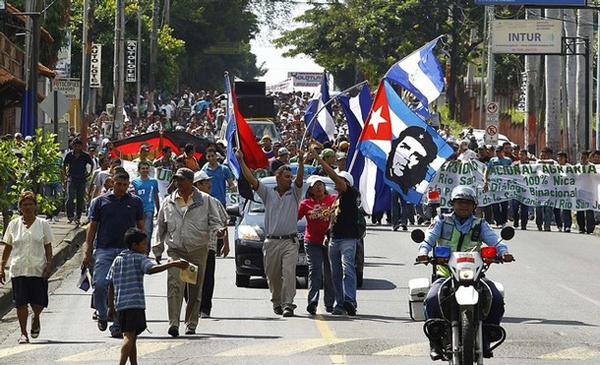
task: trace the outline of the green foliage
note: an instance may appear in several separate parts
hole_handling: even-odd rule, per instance
[[[18,146],[15,141],[1,141],[0,146],[0,175],[2,179],[0,183],[0,204],[7,206],[16,202],[20,193],[26,190],[34,191],[37,195],[37,213],[53,210],[56,203],[51,199],[43,196],[42,191],[43,183],[54,179],[58,173],[60,177],[60,167],[55,163],[59,153],[59,147],[55,140],[55,135],[51,134],[43,135],[41,129],[37,129],[33,142],[25,142],[23,146]],[[14,152],[21,152],[22,158],[18,158]],[[11,183],[12,187],[7,193],[7,183]]]
[[[177,62],[178,56],[185,51],[185,42],[172,36],[173,29],[168,26],[164,26],[159,32],[158,45],[159,50],[158,65],[158,72],[157,85],[160,89],[167,90],[175,90],[179,76],[179,66]]]

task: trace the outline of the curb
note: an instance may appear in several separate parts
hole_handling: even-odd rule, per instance
[[[59,267],[73,256],[79,249],[85,241],[86,229],[81,227],[79,228],[75,228],[68,233],[66,237],[57,245],[59,246],[53,248],[53,275]],[[12,300],[12,286],[9,280],[5,285],[0,288],[0,319],[14,308]]]

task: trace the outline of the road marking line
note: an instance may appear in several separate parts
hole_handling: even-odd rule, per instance
[[[114,345],[112,346],[93,350],[70,355],[56,360],[58,362],[86,362],[99,359],[111,361],[119,361],[121,345]],[[137,342],[137,354],[138,358],[155,352],[162,351],[184,344],[186,342],[178,341],[171,341],[167,342]]]
[[[414,343],[393,348],[375,353],[372,355],[379,356],[401,356],[420,357],[429,353],[429,342],[421,342],[419,343]]]
[[[600,302],[589,297],[576,291],[573,289],[568,287],[561,284],[557,285],[562,288],[567,291],[568,291],[584,300],[588,301],[588,302],[597,306],[600,307]]]
[[[538,357],[539,359],[560,360],[586,360],[594,358],[599,356],[600,352],[584,347],[575,347],[556,352],[546,354]]]
[[[0,350],[0,358],[11,356],[25,352],[40,349],[47,346],[48,345],[42,344],[20,344],[17,346]]]
[[[219,353],[214,356],[229,357],[254,356],[291,356],[318,348],[350,341],[353,339],[325,339],[321,338],[303,339],[299,339],[288,339],[278,340],[275,342],[269,341],[266,343],[261,343],[256,345],[243,347]]]

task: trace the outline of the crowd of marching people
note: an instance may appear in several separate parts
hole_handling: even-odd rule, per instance
[[[89,126],[86,141],[71,129],[70,148],[57,163],[62,172],[46,182],[45,194],[65,199],[67,220],[79,225],[84,214],[88,223],[83,263],[93,274],[93,305],[99,331],[106,331],[111,320],[110,332],[113,337],[125,337],[122,355],[125,359],[135,356],[135,339],[146,326],[143,295],[143,275],[167,270],[168,335],[179,337],[182,305],[185,299],[184,328],[186,336],[195,334],[201,318],[210,317],[215,280],[216,257],[229,255],[230,245],[227,229],[227,193],[236,193],[237,185],[226,160],[227,141],[223,137],[226,102],[224,94],[216,92],[193,92],[187,89],[178,95],[161,94],[154,106],[144,99],[139,107],[126,107],[128,116],[122,128],[116,130],[108,113],[104,112]],[[320,143],[306,136],[304,116],[311,97],[306,93],[274,94],[274,123],[280,135],[255,136],[269,162],[265,173],[276,176],[276,189],[268,189],[245,164],[243,151],[236,152],[243,175],[266,205],[265,222],[264,262],[274,313],[287,317],[294,316],[295,272],[299,245],[304,245],[309,265],[309,291],[306,312],[316,314],[322,288],[325,310],[333,315],[355,315],[357,311],[355,262],[357,246],[364,236],[364,217],[358,203],[360,195],[348,170],[351,159],[347,124],[339,104],[333,104],[332,115],[336,128],[334,141]],[[450,160],[465,162],[476,160],[487,166],[483,190],[488,189],[487,178],[492,167],[534,163],[564,165],[570,160],[565,152],[543,148],[536,157],[508,141],[501,146],[487,145],[477,141],[471,130],[455,138],[434,109],[429,122],[454,150]],[[592,233],[598,220],[593,210],[576,212],[574,228],[572,211],[543,206],[533,207],[514,200],[478,207],[476,214],[499,228],[509,224],[525,230],[532,219],[539,230],[569,232],[575,228],[581,233]],[[383,224],[385,218],[393,231],[408,231],[408,225],[429,225],[438,211],[432,205],[408,203],[401,194],[392,189],[388,207],[370,215],[372,225]],[[136,168],[135,177],[123,167],[125,157],[116,150],[114,141],[158,131],[162,141],[158,147],[143,142],[132,160]],[[183,131],[209,142],[200,160],[196,158],[195,144],[183,144],[176,150],[162,143],[163,134],[169,131]],[[31,303],[35,314],[30,337],[39,335],[39,313],[47,304],[47,287],[35,281],[41,295],[20,300],[20,314]],[[41,249],[35,276],[48,279],[48,240],[53,237],[49,226],[45,224],[39,228],[44,234],[39,243]],[[155,173],[163,169],[174,172],[166,195],[160,196]],[[579,164],[600,164],[600,151],[580,151]],[[297,242],[297,220],[307,219],[304,242]],[[197,271],[194,281],[186,283],[180,279],[180,269]],[[24,193],[19,201],[19,207],[25,210],[36,199]],[[59,204],[56,210],[45,212],[47,222],[58,221]],[[18,144],[31,143],[18,134],[2,138],[15,139]],[[336,191],[327,191],[326,177],[332,180]],[[28,333],[22,327],[21,341],[28,342]],[[22,222],[29,227],[35,220],[28,216]],[[9,235],[3,239],[9,245],[17,239]],[[295,178],[290,165],[297,165]],[[151,252],[156,262],[147,259]],[[161,263],[166,256],[170,263]]]

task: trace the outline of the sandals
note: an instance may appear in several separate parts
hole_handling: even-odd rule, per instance
[[[39,316],[37,319],[37,328],[34,328],[35,318],[35,316],[33,320],[32,319],[32,323],[31,332],[30,333],[32,338],[34,339],[38,338],[40,331],[41,324],[40,323]]]
[[[29,343],[29,341],[28,337],[24,334],[22,334],[18,341],[19,344],[25,344]]]

